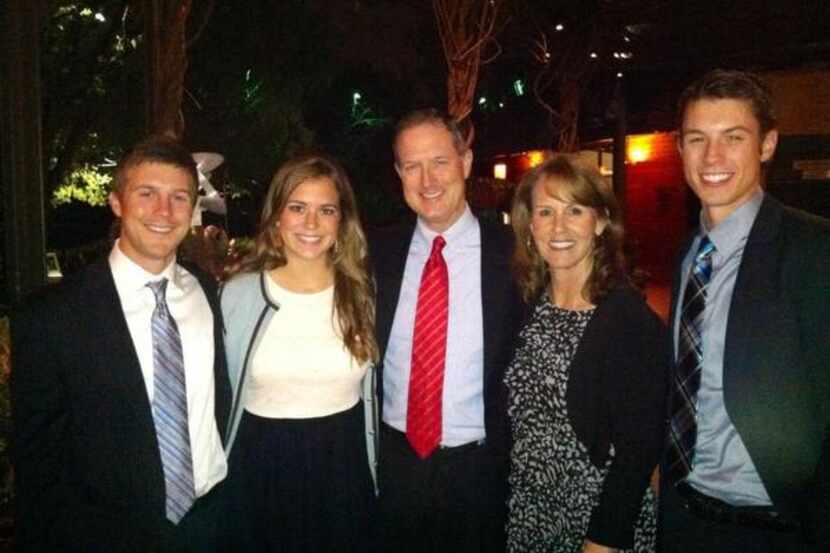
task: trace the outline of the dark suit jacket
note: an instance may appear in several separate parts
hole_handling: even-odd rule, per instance
[[[784,206],[767,194],[748,237],[730,306],[725,343],[723,386],[726,409],[749,452],[776,510],[803,523],[805,540],[826,547],[830,544],[830,379],[830,222]],[[670,321],[675,320],[680,279],[679,271],[675,278]]]
[[[13,453],[16,480],[17,532],[17,551],[155,551],[166,526],[164,476],[157,444],[150,404],[138,360],[121,307],[107,259],[95,263],[69,282],[42,290],[12,316],[13,369],[11,386],[14,418]],[[230,395],[221,335],[221,317],[212,280],[188,267],[199,278],[214,313],[216,412],[218,428],[224,428]]]
[[[506,389],[503,382],[504,370],[509,362],[513,351],[515,333],[521,319],[521,303],[510,273],[509,261],[512,250],[512,237],[506,230],[485,221],[479,220],[481,232],[481,283],[482,291],[484,362],[483,386],[485,417],[485,427],[488,444],[506,454],[509,435],[506,414]],[[398,301],[407,257],[415,226],[415,220],[394,229],[378,232],[371,237],[370,243],[377,288],[376,329],[381,361],[378,372],[379,406],[383,406],[383,361]]]

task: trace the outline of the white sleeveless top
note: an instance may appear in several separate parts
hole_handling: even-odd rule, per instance
[[[291,292],[279,286],[270,277],[266,277],[268,293],[279,308],[264,331],[251,363],[244,408],[257,416],[272,418],[308,418],[325,416],[346,410],[354,406],[359,398],[361,380],[368,366],[360,366],[345,347],[340,336],[339,326],[333,313],[334,286],[320,292],[307,294]]]

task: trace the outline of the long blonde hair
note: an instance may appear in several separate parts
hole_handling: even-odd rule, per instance
[[[369,276],[366,238],[361,226],[353,190],[344,169],[334,158],[322,154],[306,154],[289,159],[278,170],[272,179],[265,198],[253,250],[243,257],[233,269],[231,273],[268,271],[283,266],[287,263],[277,224],[280,216],[290,196],[298,186],[310,179],[325,177],[332,181],[338,193],[341,217],[336,244],[329,252],[334,272],[334,310],[346,348],[360,362],[377,361],[379,353],[374,333],[375,308],[373,283]]]

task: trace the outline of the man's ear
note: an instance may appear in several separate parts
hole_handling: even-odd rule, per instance
[[[775,129],[770,130],[764,137],[761,144],[761,163],[766,162],[772,158],[776,149],[778,140],[778,131]]]
[[[469,176],[471,171],[473,159],[473,154],[472,149],[468,148],[462,156],[462,160],[464,173],[464,177],[466,180]]]
[[[108,198],[109,200],[109,204],[112,211],[116,217],[120,218],[122,214],[121,203],[117,193],[114,191],[110,193]]]

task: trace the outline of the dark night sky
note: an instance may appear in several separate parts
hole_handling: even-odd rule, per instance
[[[674,121],[674,104],[679,93],[686,84],[705,71],[717,67],[762,70],[813,67],[830,68],[830,1],[740,0],[679,1],[599,0],[584,2],[526,0],[511,3],[522,6],[499,38],[504,52],[493,64],[484,68],[480,90],[497,89],[522,73],[531,81],[534,70],[529,57],[530,45],[538,30],[547,30],[549,37],[558,38],[550,29],[557,22],[565,23],[564,42],[558,45],[560,51],[579,41],[599,55],[593,73],[583,86],[581,124],[583,140],[609,135],[614,123],[607,117],[618,70],[623,72],[629,113],[629,129],[633,132],[672,128]],[[528,146],[545,134],[539,127],[542,113],[531,104],[522,108],[523,113],[502,117],[478,113],[479,119],[504,119],[505,132],[492,132],[496,135],[517,134],[517,126],[523,129],[522,135]],[[625,50],[634,54],[629,60],[614,60],[611,53]],[[555,44],[550,50],[555,56],[558,48]]]

